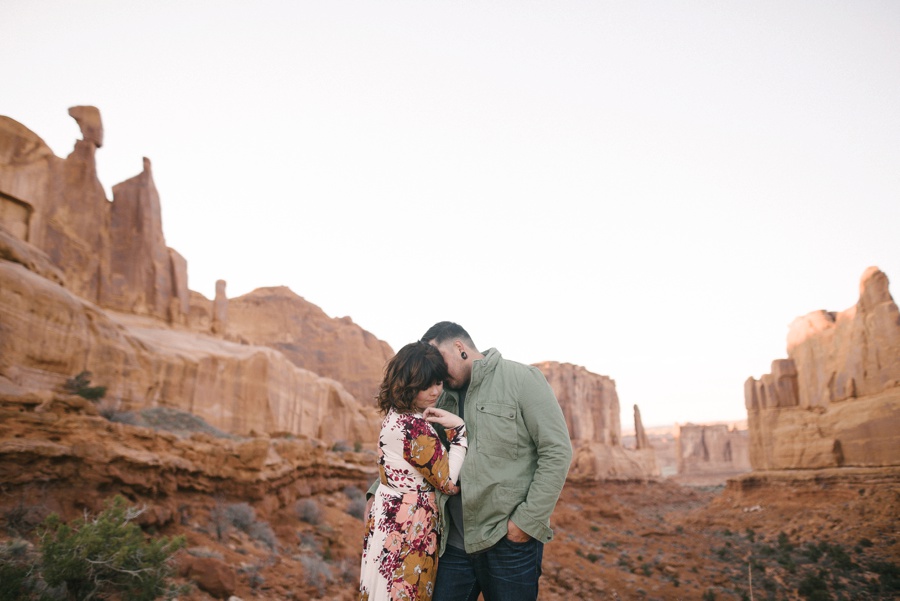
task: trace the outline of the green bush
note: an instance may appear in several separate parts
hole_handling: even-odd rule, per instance
[[[150,601],[172,592],[167,582],[172,573],[171,556],[186,543],[183,537],[146,540],[142,531],[133,521],[142,511],[128,506],[124,497],[116,496],[99,515],[92,519],[87,516],[71,525],[64,524],[55,513],[44,522],[40,545],[42,558],[41,569],[43,579],[50,587],[64,587],[66,598],[75,601],[118,595],[133,601]]]
[[[80,396],[91,401],[97,401],[105,396],[108,387],[102,386],[91,387],[90,383],[92,375],[90,371],[82,371],[73,378],[67,379],[63,387],[66,392]]]
[[[0,546],[0,601],[13,601],[30,598],[30,592],[37,588],[33,572],[34,561],[28,543],[17,538]]]

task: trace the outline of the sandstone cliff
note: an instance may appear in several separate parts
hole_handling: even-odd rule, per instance
[[[729,475],[750,471],[749,442],[748,431],[722,424],[684,424],[679,426],[679,434],[677,440],[678,475],[716,474]]]
[[[646,479],[660,477],[660,471],[652,448],[625,449],[622,445],[619,403],[614,381],[608,377],[592,373],[583,367],[565,363],[545,362],[534,365],[542,371],[556,395],[565,416],[573,446],[573,459],[568,478],[575,480],[604,479]],[[640,412],[635,410],[635,430],[643,433],[643,426],[640,422]],[[647,443],[645,436],[641,443]]]
[[[279,351],[295,364],[326,377],[337,380],[365,406],[374,406],[374,399],[381,381],[384,367],[394,353],[390,346],[354,323],[349,317],[330,319],[320,308],[297,295],[285,286],[258,289],[246,295],[229,300],[228,311],[227,334],[252,344],[269,346]]]
[[[278,298],[263,293],[252,295],[254,311],[241,298],[231,308],[221,280],[214,301],[188,289],[187,261],[164,242],[160,200],[147,158],[142,173],[113,187],[113,202],[108,201],[96,174],[95,153],[102,144],[103,132],[99,111],[92,107],[75,107],[69,110],[84,135],[66,159],[57,158],[36,134],[9,118],[0,119],[0,385],[19,394],[57,389],[67,379],[84,370],[92,372],[95,382],[108,388],[107,400],[123,410],[161,405],[193,412],[217,427],[238,434],[282,432],[349,442],[374,443],[379,420],[367,398],[362,405],[353,394],[370,397],[391,348],[346,319],[332,320],[310,303],[283,305]],[[245,320],[278,313],[293,324],[288,347],[278,347],[285,339],[268,339]],[[229,314],[236,318],[234,335],[228,332]],[[316,373],[328,363],[327,374]]]
[[[745,385],[745,402],[748,412],[751,463],[756,470],[804,469],[852,466],[900,466],[900,313],[890,294],[887,276],[872,266],[863,275],[860,286],[860,298],[856,305],[840,313],[817,311],[797,319],[791,324],[787,344],[788,359],[773,361],[772,372],[756,380],[750,377]]]

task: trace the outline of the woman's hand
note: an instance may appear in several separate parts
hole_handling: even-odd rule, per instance
[[[422,412],[425,419],[431,422],[437,423],[446,428],[456,428],[464,424],[464,421],[458,416],[448,411],[432,407],[428,407]]]

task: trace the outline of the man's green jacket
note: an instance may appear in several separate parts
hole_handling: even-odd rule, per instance
[[[467,430],[468,450],[460,476],[466,553],[473,553],[490,548],[506,535],[508,518],[531,536],[545,543],[552,538],[550,519],[566,479],[572,456],[572,448],[564,416],[554,393],[540,370],[535,367],[503,359],[496,349],[490,348],[483,359],[473,361],[473,371],[465,398],[464,416]],[[445,549],[449,517],[445,507],[448,496],[437,492],[441,513],[441,555]],[[436,406],[458,414],[458,392],[446,388]]]

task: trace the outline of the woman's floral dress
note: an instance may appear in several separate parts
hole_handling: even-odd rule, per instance
[[[380,481],[371,510],[367,518],[360,578],[360,601],[431,600],[436,576],[438,512],[435,495],[435,487],[447,494],[458,494],[459,488],[455,485],[466,451],[465,425],[446,431],[450,446],[449,451],[442,445],[433,426],[419,414],[403,414],[392,411],[384,418],[379,440],[379,463]]]

